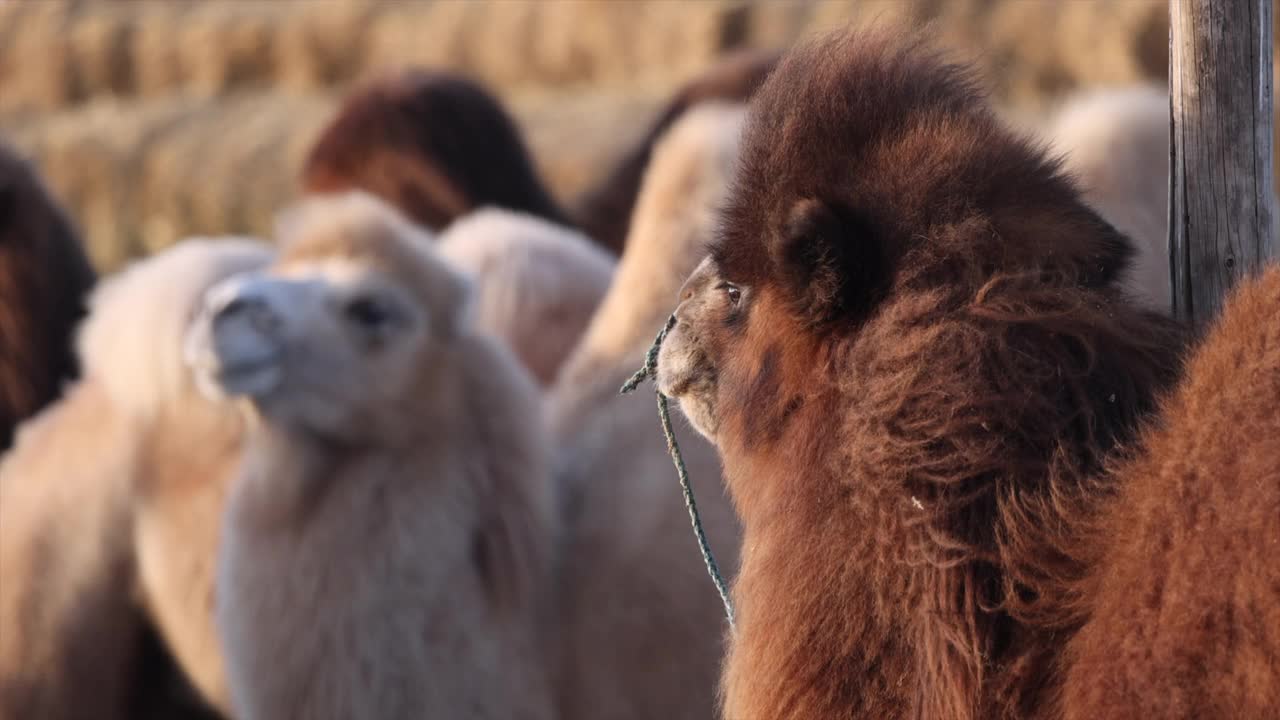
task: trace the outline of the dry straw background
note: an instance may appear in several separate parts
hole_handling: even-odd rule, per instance
[[[281,0],[266,2],[246,0],[0,0],[0,134],[33,159],[87,234],[93,261],[104,271],[191,234],[268,233],[273,212],[290,199],[301,156],[349,84],[382,70],[413,65],[463,70],[496,90],[517,117],[549,184],[565,200],[591,182],[643,128],[667,93],[728,49],[781,46],[807,34],[853,21],[904,19],[914,26],[932,22],[946,42],[984,70],[996,97],[1017,113],[1040,113],[1063,93],[1077,87],[1166,81],[1168,1],[895,0],[876,2],[833,0]]]

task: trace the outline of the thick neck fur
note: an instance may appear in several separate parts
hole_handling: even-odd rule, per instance
[[[455,716],[544,718],[549,696],[540,632],[547,609],[544,583],[554,520],[545,439],[537,425],[538,393],[510,356],[484,337],[457,337],[433,369],[449,380],[432,386],[434,410],[418,409],[413,443],[343,445],[258,416],[249,431],[243,466],[231,499],[220,559],[220,627],[228,642],[232,687],[252,687],[257,709],[269,717],[283,711],[307,717],[409,717],[436,710]],[[511,713],[519,699],[527,699],[528,714]]]
[[[1100,495],[1095,478],[1107,453],[1126,436],[1175,372],[1178,335],[1167,322],[1126,308],[1110,290],[1091,291],[1041,282],[1040,278],[996,277],[975,292],[942,289],[905,296],[880,308],[856,329],[818,331],[805,341],[781,305],[761,296],[749,321],[744,344],[721,373],[720,406],[737,414],[723,417],[720,442],[728,484],[745,525],[744,552],[737,587],[739,630],[725,673],[726,716],[732,720],[852,716],[892,718],[1033,718],[1051,716],[1059,639],[1079,625],[1078,600],[1071,591],[1085,569],[1073,554],[1078,522]]]
[[[308,509],[321,497],[334,475],[340,475],[339,467],[347,460],[346,454],[297,428],[277,426],[250,410],[248,421],[249,426],[242,463],[240,487],[246,512],[245,520],[260,528],[280,527],[303,521]]]
[[[547,471],[547,441],[536,423],[539,400],[530,378],[489,339],[469,335],[453,340],[455,347],[434,353],[412,396],[393,417],[395,428],[375,435],[376,443],[345,443],[290,424],[275,422],[250,408],[239,507],[244,521],[279,527],[308,523],[308,514],[340,482],[381,483],[432,483],[432,466],[465,466],[465,472],[446,481],[459,486],[441,491],[477,497],[470,505],[481,509],[474,521],[493,544],[485,561],[497,565],[480,569],[496,594],[521,596],[536,575],[535,568],[544,561],[544,526],[552,523]],[[506,448],[503,454],[492,453],[494,447]]]

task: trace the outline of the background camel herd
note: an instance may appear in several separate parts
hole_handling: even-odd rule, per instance
[[[916,61],[885,35],[840,35],[789,55],[757,50],[724,56],[673,92],[638,139],[614,150],[614,166],[570,203],[552,191],[494,88],[450,71],[397,70],[356,86],[307,149],[293,202],[264,237],[194,236],[96,280],[73,222],[30,162],[7,145],[0,151],[0,571],[0,718],[686,718],[872,717],[1129,717],[1135,707],[1159,706],[1158,717],[1266,717],[1280,704],[1280,580],[1271,547],[1280,542],[1280,469],[1274,441],[1280,397],[1279,275],[1249,283],[1202,339],[1168,319],[1167,220],[1168,95],[1149,86],[1079,93],[1045,120],[1002,113],[926,51]],[[736,583],[745,623],[731,636],[695,544],[651,401],[617,394],[677,304],[683,309],[660,381],[690,412],[676,429],[714,550]],[[931,262],[814,246],[884,226],[806,200],[780,211],[793,191],[836,202],[849,170],[905,191],[878,201],[911,237],[946,237]],[[861,133],[867,120],[828,101],[862,82],[902,128],[934,111],[946,131],[904,136],[899,164],[874,165],[856,143],[843,152],[787,156],[812,132]],[[1033,201],[928,189],[933,159],[960,177],[1007,144],[1030,160],[989,166],[993,183],[1021,171]],[[752,321],[706,326],[720,299],[711,266],[751,277]],[[796,530],[772,517],[807,518],[846,496],[857,510]],[[824,479],[876,478],[874,494],[829,495]],[[897,476],[934,515],[899,517]],[[973,303],[959,320],[930,303],[949,292]],[[980,209],[986,219],[930,219],[933,207]],[[943,140],[975,116],[987,142]],[[1236,452],[1218,442],[1229,426],[1255,440]],[[996,230],[973,246],[955,245],[980,220]],[[856,368],[810,399],[834,367]],[[975,378],[993,381],[1009,394],[995,403]],[[885,571],[898,562],[926,567],[914,576]],[[772,305],[773,287],[801,295]],[[1062,265],[1092,251],[1090,268]],[[1029,266],[1046,286],[1025,286]]]

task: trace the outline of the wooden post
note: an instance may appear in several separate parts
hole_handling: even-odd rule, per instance
[[[1226,293],[1237,279],[1256,270],[1266,259],[1276,257],[1272,144],[1272,0],[1170,0],[1170,93],[1171,117],[1170,202],[1170,255],[1174,316],[1199,324],[1217,314]]]

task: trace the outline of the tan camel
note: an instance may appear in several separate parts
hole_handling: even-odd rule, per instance
[[[308,200],[284,221],[281,253],[270,269],[231,278],[210,290],[187,339],[187,358],[207,393],[239,402],[250,422],[241,467],[228,500],[218,561],[217,624],[224,646],[233,711],[241,720],[405,717],[552,718],[555,710],[546,667],[546,584],[554,520],[546,441],[538,423],[539,396],[532,380],[497,342],[478,334],[462,321],[468,290],[463,279],[438,258],[428,237],[390,207],[361,192]]]
[[[90,314],[78,336],[83,376],[58,403],[21,427],[16,445],[0,464],[0,718],[93,719],[207,717],[209,712],[192,694],[174,660],[207,701],[226,707],[221,658],[212,624],[212,564],[226,484],[238,456],[240,419],[234,408],[209,402],[197,393],[182,360],[183,333],[205,289],[227,276],[266,264],[271,249],[252,240],[223,238],[187,240],[104,281],[90,299]]]

